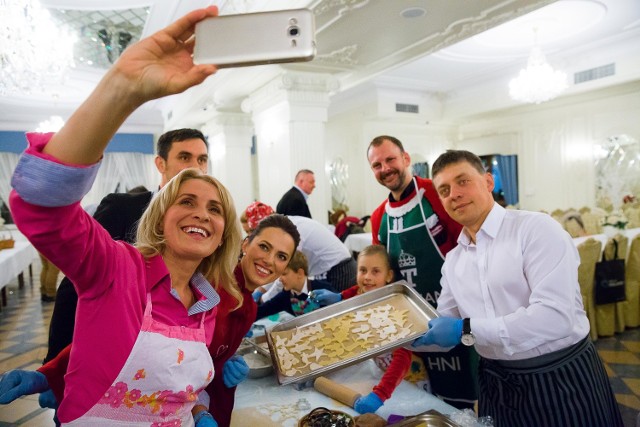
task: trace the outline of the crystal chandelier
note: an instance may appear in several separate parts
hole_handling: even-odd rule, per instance
[[[552,99],[556,97],[567,88],[567,84],[566,73],[559,71],[554,71],[552,67],[548,64],[536,40],[528,60],[527,68],[521,70],[518,76],[510,81],[509,85],[510,95],[514,100],[522,102],[539,104]]]
[[[0,0],[0,76],[0,95],[15,93],[23,93],[42,92],[52,85],[61,84],[64,79],[66,70],[74,65],[73,56],[73,48],[76,38],[69,30],[51,20],[48,11],[42,7],[37,0]]]

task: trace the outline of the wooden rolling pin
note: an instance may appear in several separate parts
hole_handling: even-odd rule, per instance
[[[314,388],[321,393],[338,401],[351,407],[353,407],[355,402],[361,395],[361,394],[343,385],[337,383],[325,377],[320,376],[314,380]]]

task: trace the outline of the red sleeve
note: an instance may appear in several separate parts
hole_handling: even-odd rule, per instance
[[[389,398],[397,386],[401,383],[411,366],[412,356],[412,352],[404,348],[399,348],[394,351],[392,355],[392,360],[379,383],[373,388],[373,392],[384,402]]]
[[[59,405],[64,395],[65,382],[64,377],[67,370],[71,348],[71,343],[61,351],[56,357],[36,370],[46,376],[50,388],[53,392]]]
[[[383,215],[385,211],[385,207],[387,203],[386,199],[380,206],[374,210],[370,217],[372,233],[372,244],[380,244],[379,237],[379,231]]]
[[[355,296],[358,294],[359,289],[358,285],[355,285],[341,292],[342,299],[345,300]]]

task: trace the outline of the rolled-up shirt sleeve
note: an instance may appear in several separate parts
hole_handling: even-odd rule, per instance
[[[90,190],[99,169],[100,162],[89,166],[65,164],[42,152],[44,148],[53,135],[53,133],[42,134],[38,133],[27,133],[27,140],[29,145],[20,158],[12,177],[11,185],[21,198],[27,202],[38,206],[51,207],[67,206],[82,199]]]

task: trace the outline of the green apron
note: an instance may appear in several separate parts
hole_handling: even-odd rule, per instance
[[[394,269],[397,279],[404,279],[433,306],[437,308],[437,299],[441,291],[440,278],[444,257],[429,230],[442,226],[428,201],[424,196],[424,189],[419,188],[414,178],[414,184],[416,191],[414,198],[401,206],[393,208],[388,203],[381,221],[379,233],[380,242],[385,245],[394,263]],[[433,393],[457,408],[472,408],[478,394],[477,377],[478,356],[474,349],[460,344],[448,352],[417,353],[423,360],[428,373]]]

